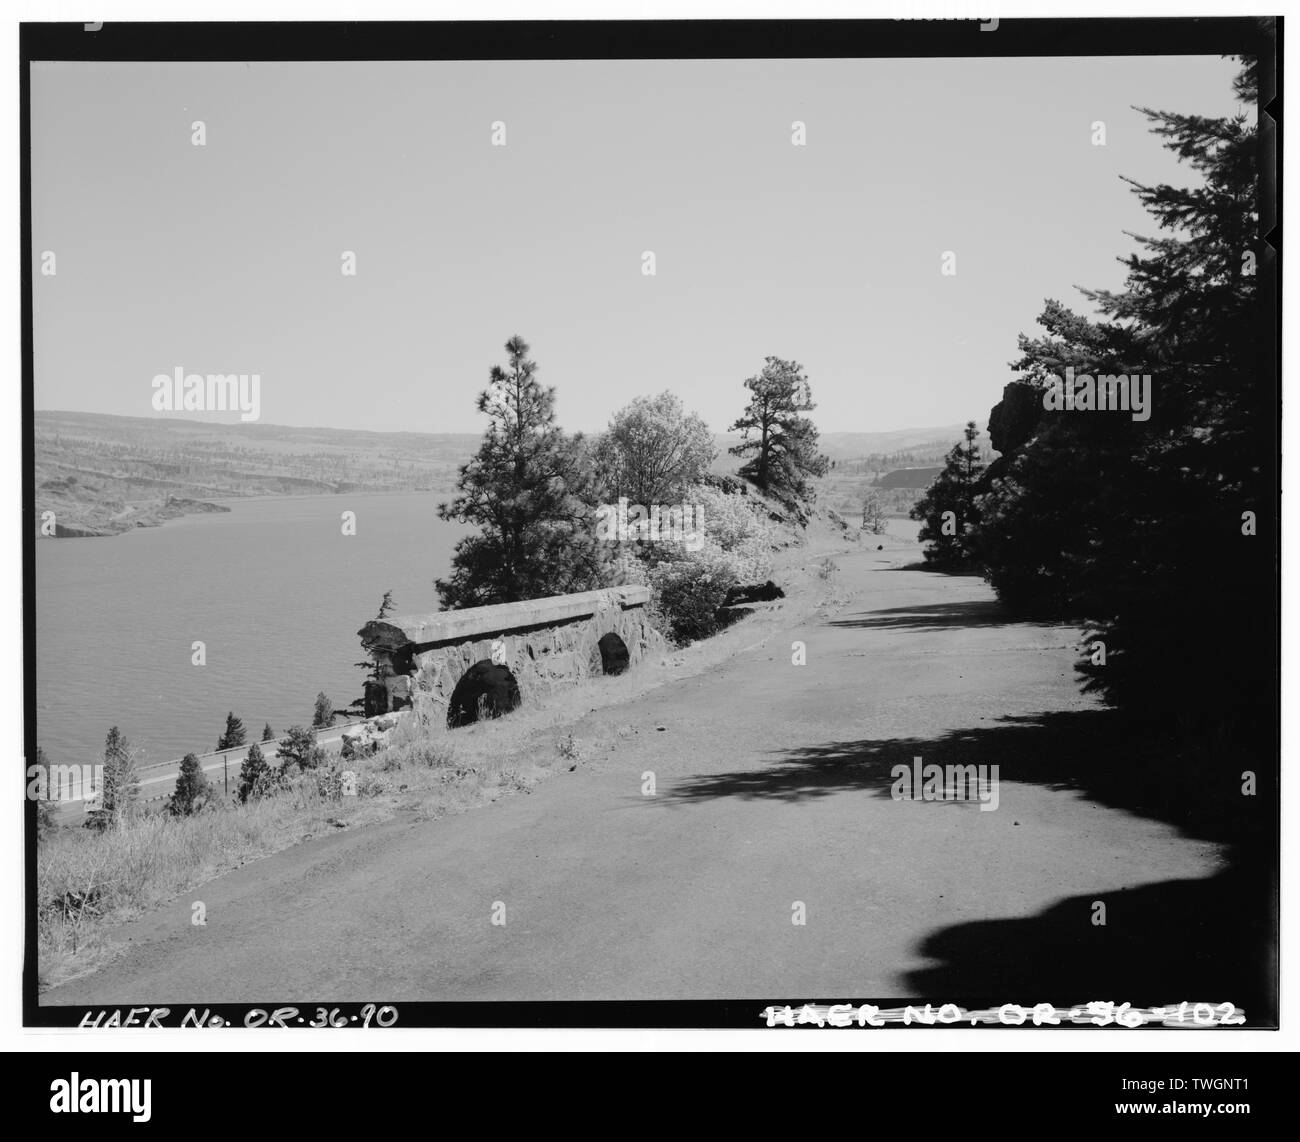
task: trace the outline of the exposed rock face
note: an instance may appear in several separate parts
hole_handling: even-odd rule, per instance
[[[363,757],[386,748],[391,744],[391,731],[397,725],[399,718],[396,713],[387,713],[380,716],[371,718],[355,726],[344,730],[343,735],[342,756],[344,760]]]
[[[37,488],[37,525],[44,526],[46,510],[54,515],[53,535],[58,538],[101,537],[115,535],[138,527],[158,527],[166,520],[193,513],[229,512],[229,507],[205,501],[171,495],[164,498],[126,502],[111,498],[94,484],[69,477],[45,480]]]
[[[724,607],[747,603],[767,601],[784,598],[784,591],[769,580],[765,584],[733,587],[728,591],[723,603]]]
[[[446,725],[453,715],[453,697],[462,680],[480,664],[501,667],[513,677],[522,703],[605,671],[606,658],[600,641],[612,633],[622,642],[629,669],[648,657],[663,655],[667,644],[644,615],[650,592],[643,586],[623,586],[606,590],[368,623],[359,633],[363,644],[376,659],[382,688],[390,710],[410,708],[431,725]]]

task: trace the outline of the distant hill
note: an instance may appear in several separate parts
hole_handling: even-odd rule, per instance
[[[307,429],[256,423],[217,424],[178,418],[127,417],[75,412],[38,411],[35,415],[35,477],[37,514],[52,509],[61,535],[110,535],[139,526],[154,526],[171,516],[213,509],[208,500],[250,496],[429,490],[451,491],[459,468],[476,448],[480,437],[472,434],[385,433],[344,429]]]
[[[955,424],[941,427],[903,429],[876,433],[835,432],[822,434],[819,441],[822,452],[833,460],[849,460],[876,454],[884,454],[941,448],[944,452],[963,439],[965,424]]]
[[[939,466],[932,467],[912,467],[899,469],[885,473],[876,480],[875,486],[884,489],[924,489],[936,478],[943,469]]]
[[[964,424],[955,424],[947,427],[911,429],[885,433],[834,433],[821,437],[822,449],[833,461],[832,468],[818,484],[818,501],[823,507],[832,508],[851,518],[860,513],[863,501],[869,492],[875,493],[888,515],[905,516],[941,470],[945,456],[964,436]],[[981,432],[976,441],[986,462],[994,456],[986,433]]]
[[[936,452],[940,457],[964,437],[964,423],[945,426],[912,428],[880,432],[822,432],[819,437],[819,450],[835,462],[861,461],[870,458],[917,452],[927,457]],[[741,462],[727,451],[730,447],[741,442],[740,434],[716,434],[714,439],[720,453],[713,467],[720,472],[733,471]],[[987,438],[981,433],[981,441],[987,449]],[[903,462],[889,467],[903,466]]]
[[[39,411],[35,414],[37,514],[52,509],[61,535],[109,535],[191,512],[217,510],[210,501],[249,496],[400,491],[452,492],[459,469],[476,451],[482,436],[472,433],[379,432],[356,429],[304,428],[257,423],[217,423],[179,418],[128,417],[65,411]],[[825,504],[850,512],[860,507],[863,490],[885,472],[936,463],[963,434],[961,425],[876,432],[834,432],[821,435],[820,450],[836,463],[822,487]],[[715,436],[719,453],[712,470],[721,473],[735,472],[741,461],[726,450],[741,440],[736,433]]]

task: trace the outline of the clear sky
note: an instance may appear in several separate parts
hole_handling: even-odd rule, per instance
[[[1131,104],[1217,116],[1231,112],[1235,62],[1210,56],[943,60],[302,63],[42,63],[32,65],[33,222],[36,407],[149,416],[156,373],[260,373],[262,422],[425,432],[481,431],[473,401],[511,333],[527,338],[567,429],[595,430],[634,396],[671,389],[723,432],[745,403],[741,384],[771,354],[803,362],[812,382],[822,431],[878,431],[985,419],[1011,373],[1006,366],[1048,296],[1087,311],[1073,286],[1118,287],[1131,243],[1121,231],[1152,232],[1148,217],[1119,176],[1188,183],[1194,176],[1163,149]],[[43,250],[56,253],[57,275],[38,273]],[[356,251],[357,276],[340,273],[342,251]],[[956,252],[956,277],[940,275],[943,252]],[[792,121],[805,122],[807,146],[791,145]],[[206,147],[191,145],[192,121],[205,122]],[[506,146],[491,145],[493,122],[505,122]],[[1091,144],[1095,120],[1105,122],[1106,147]],[[641,273],[645,250],[655,252],[656,276]]]

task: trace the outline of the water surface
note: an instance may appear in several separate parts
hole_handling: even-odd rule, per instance
[[[37,540],[36,608],[38,739],[51,763],[80,763],[96,760],[109,727],[115,724],[155,762],[214,748],[228,710],[234,710],[254,739],[268,720],[278,733],[293,724],[309,724],[318,690],[341,707],[361,694],[359,627],[375,615],[384,591],[392,587],[398,614],[437,610],[432,580],[447,574],[454,542],[469,529],[440,521],[435,511],[445,492],[261,498],[224,501],[230,512],[188,516],[114,537]],[[356,535],[342,535],[341,512],[356,512]],[[191,665],[195,640],[206,644],[206,666]]]

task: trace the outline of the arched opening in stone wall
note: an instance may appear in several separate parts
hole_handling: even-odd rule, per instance
[[[517,708],[521,701],[519,688],[515,677],[507,667],[495,664],[489,659],[483,659],[469,668],[454,688],[449,704],[447,722],[449,728],[465,726],[487,718],[499,717]]]
[[[629,666],[630,658],[628,649],[622,638],[616,632],[609,632],[598,641],[598,645],[603,673],[607,675],[617,675],[626,671]]]

